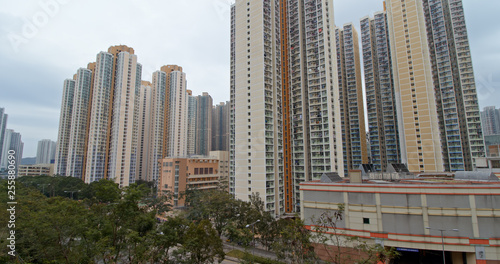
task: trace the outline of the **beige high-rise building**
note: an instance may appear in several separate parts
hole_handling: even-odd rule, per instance
[[[73,104],[73,100],[75,85],[75,79],[66,79],[64,82],[62,99],[60,116],[58,134],[56,149],[55,160],[55,174],[66,176],[67,167],[68,151],[70,135],[71,125],[71,121]]]
[[[251,195],[258,193],[263,200],[265,209],[279,215],[284,213],[283,151],[282,124],[281,58],[280,53],[281,46],[279,30],[280,26],[280,17],[279,2],[275,1],[265,0],[263,1],[237,1],[232,8],[232,21],[234,28],[231,38],[234,70],[231,79],[234,84],[231,88],[232,133],[234,136],[231,140],[234,145],[231,149],[231,155],[234,162],[231,178],[234,182],[231,187],[232,191],[237,199],[249,201]]]
[[[141,76],[142,66],[137,63],[137,56],[127,51],[119,50],[117,53],[115,82],[113,98],[113,109],[111,117],[111,127],[108,169],[108,178],[113,179],[121,186],[127,186],[135,181],[135,171],[137,152],[137,128],[136,123],[138,118],[136,108],[141,81]]]
[[[398,120],[403,163],[407,163],[410,171],[448,171],[471,170],[475,167],[475,158],[484,155],[484,145],[481,128],[478,103],[462,3],[462,0],[389,0],[387,4],[387,10],[395,90],[397,100]]]
[[[152,112],[152,108],[154,108],[152,101],[152,86],[151,82],[147,81],[141,81],[141,86],[139,94],[139,120],[137,124],[138,128],[138,146],[136,168],[136,179],[141,180],[150,181],[150,173],[149,169],[150,164],[149,160],[151,151],[150,146],[151,146],[152,126],[151,128],[152,121],[151,121],[153,113]],[[154,72],[153,74],[153,81],[154,79]]]
[[[88,68],[81,68],[77,70],[73,104],[68,152],[67,166],[65,175],[79,178],[84,180],[87,149],[88,132],[90,119],[89,119],[92,102],[92,91],[93,73],[95,69],[95,63],[89,63]]]
[[[138,110],[142,67],[137,62],[137,58],[132,48],[122,45],[109,47],[108,52],[101,52],[97,55],[94,79],[93,94],[89,130],[89,135],[85,179],[87,183],[105,178],[112,179],[121,186],[127,186],[135,181],[137,150],[137,139],[138,133],[136,125],[139,119]]]
[[[337,62],[339,90],[339,97],[342,127],[342,136],[344,159],[344,173],[347,174],[348,170],[357,169],[359,165],[368,163],[366,140],[366,134],[364,112],[362,84],[361,79],[361,70],[359,50],[359,41],[358,34],[352,23],[347,23],[341,28],[336,29]]]

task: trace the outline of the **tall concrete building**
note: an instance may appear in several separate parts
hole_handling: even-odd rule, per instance
[[[212,142],[211,151],[229,151],[229,102],[220,102],[219,104],[213,107],[212,114]]]
[[[197,103],[196,126],[196,133],[197,137],[196,142],[196,154],[201,155],[207,156],[211,150],[212,132],[212,115],[213,101],[211,96],[207,92],[203,92],[202,95],[197,95]]]
[[[0,161],[0,170],[4,170],[8,169],[9,163],[9,157],[13,152],[17,165],[20,165],[21,163],[23,152],[24,144],[22,141],[21,134],[11,129],[6,129],[5,131],[3,148],[2,151],[2,157]],[[15,167],[16,172],[17,174],[18,166]]]
[[[151,82],[147,81],[142,81],[140,90],[139,95],[139,106],[137,110],[139,113],[139,119],[137,124],[138,128],[138,146],[136,168],[136,179],[150,181],[150,164],[149,159],[151,155],[151,137],[155,135],[153,135],[154,131],[151,131],[152,127],[151,128],[152,123],[151,118],[154,113],[152,112],[152,108],[155,108],[152,104],[152,86]],[[155,78],[155,73],[153,73],[153,81]],[[163,117],[163,112],[161,114]]]
[[[73,108],[71,116],[71,120],[70,133],[68,147],[67,167],[64,175],[76,177],[84,180],[87,149],[88,135],[90,118],[90,113],[92,102],[92,89],[93,73],[95,69],[95,63],[89,63],[87,68],[81,68],[77,71],[75,83],[73,103]]]
[[[358,34],[352,23],[347,23],[341,28],[336,28],[335,33],[336,37],[339,97],[342,129],[342,135],[344,167],[344,173],[347,174],[348,170],[357,169],[359,165],[368,163],[364,114],[363,95],[361,79],[361,71]]]
[[[399,140],[398,123],[396,109],[396,100],[394,87],[390,46],[386,12],[375,12],[373,18],[365,17],[360,20],[364,71],[368,126],[370,149],[369,153],[371,157],[370,163],[373,164],[377,171],[385,171],[388,163],[401,163],[401,150],[399,146]]]
[[[481,111],[481,116],[482,126],[483,132],[485,136],[492,135],[499,135],[500,133],[500,109],[495,109],[495,106],[488,106],[483,108],[483,111]]]
[[[168,141],[166,145],[167,150],[167,154],[165,157],[187,157],[187,114],[188,102],[186,74],[181,71],[171,71],[169,75],[169,120],[167,121],[169,124],[169,129],[164,133],[168,133]]]
[[[115,58],[115,74],[112,104],[109,145],[108,156],[108,178],[113,179],[121,186],[127,186],[135,181],[137,150],[137,135],[138,109],[139,94],[141,83],[142,66],[137,62],[137,58],[132,49],[125,46],[116,46],[109,48]]]
[[[55,156],[56,142],[53,141],[49,139],[45,139],[38,141],[37,150],[36,160],[36,164],[50,164],[52,160],[54,160]]]
[[[175,71],[182,72],[182,67],[175,65],[165,65],[160,68],[160,71],[166,73],[166,78],[165,85],[166,83],[165,94],[165,104],[164,113],[165,119],[163,131],[164,131],[163,136],[163,153],[162,158],[170,156],[170,149],[169,145],[171,141],[171,135],[170,131],[172,126],[171,119],[172,110],[176,109],[173,108],[171,98],[171,73]]]
[[[5,135],[6,127],[8,116],[9,115],[5,114],[5,110],[4,108],[0,108],[0,162],[2,159],[2,152],[3,148],[4,140]]]
[[[252,194],[259,193],[264,203],[265,209],[279,215],[284,213],[283,151],[282,134],[282,108],[280,38],[279,30],[280,26],[280,13],[278,1],[265,0],[263,1],[236,1],[232,18],[233,30],[231,38],[233,49],[231,53],[233,63],[231,81],[235,83],[231,88],[232,133],[235,137],[231,139],[231,157],[234,162],[232,174],[234,185],[231,189],[237,198],[248,202]]]
[[[72,113],[74,92],[75,87],[75,83],[76,76],[74,76],[74,79],[67,79],[64,81],[62,99],[60,116],[55,158],[55,175],[61,175],[66,176],[68,155]]]
[[[96,67],[94,75],[93,91],[92,96],[92,104],[90,113],[89,134],[88,132],[87,158],[84,178],[86,183],[90,183],[98,180],[107,178],[107,164],[108,144],[110,121],[111,102],[114,79],[114,75],[113,54],[106,52],[100,52],[96,58]]]
[[[191,90],[187,90],[188,100],[188,116],[187,135],[188,139],[187,146],[187,154],[188,156],[195,155],[196,153],[197,126],[197,104],[198,102],[197,97],[192,95],[192,91]]]
[[[168,74],[162,71],[157,71],[153,73],[151,96],[151,117],[149,130],[150,134],[149,158],[148,159],[149,166],[148,181],[157,181],[160,174],[160,161],[163,157],[163,150],[165,147],[163,139],[164,132],[164,124],[169,119],[164,115],[166,104],[167,78]]]
[[[419,172],[472,170],[475,166],[475,159],[484,155],[484,147],[478,103],[463,9],[461,0],[391,0],[386,2],[395,90],[396,94],[399,132],[402,154],[402,162],[407,163],[410,171]]]
[[[333,11],[333,1],[328,0],[303,2],[291,0],[283,1],[236,1],[231,12],[231,58],[230,161],[230,190],[237,198],[246,199],[252,193],[259,193],[263,198],[267,210],[273,211],[277,214],[299,210],[299,184],[304,181],[318,178],[325,172],[335,171],[344,176],[344,168],[342,150],[340,111],[338,100],[337,75]]]

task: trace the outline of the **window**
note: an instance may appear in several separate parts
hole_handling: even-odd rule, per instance
[[[369,218],[363,218],[363,223],[366,224],[370,224],[370,222]]]

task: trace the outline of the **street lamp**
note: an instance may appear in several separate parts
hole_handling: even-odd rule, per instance
[[[260,218],[258,221],[257,219],[254,223],[250,224],[248,224],[247,223],[246,228],[250,228],[248,227],[252,226],[252,231],[253,235],[252,240],[253,244],[252,255],[256,254],[255,253],[255,236],[254,227],[256,223],[260,222]]]
[[[425,229],[434,230],[440,231],[441,232],[442,244],[442,252],[443,260],[443,264],[446,264],[445,256],[444,239],[444,231],[453,231],[457,232],[460,230],[456,229],[450,229],[452,230],[444,229],[440,229],[428,227],[425,227]]]

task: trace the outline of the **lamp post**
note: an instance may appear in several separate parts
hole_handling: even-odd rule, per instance
[[[457,232],[460,230],[456,229],[450,229],[452,230],[446,229],[440,229],[428,227],[425,227],[425,229],[434,230],[440,231],[441,232],[442,246],[442,250],[443,264],[446,264],[445,256],[444,239],[444,231],[453,231]]]
[[[253,245],[252,254],[254,257],[255,247],[255,236],[254,227],[256,223],[260,222],[260,220],[261,219],[257,220],[253,223],[252,224],[248,224],[247,223],[246,228],[250,228],[248,227],[252,226],[252,231],[253,235],[252,240]]]

